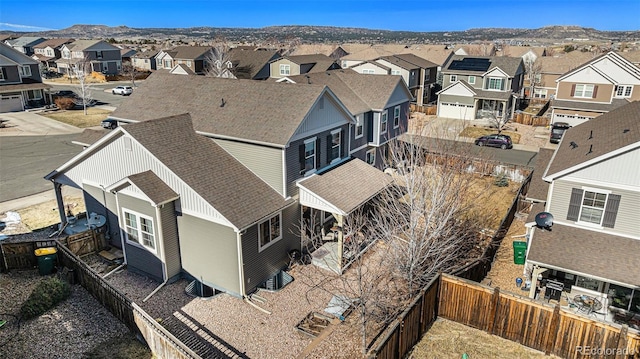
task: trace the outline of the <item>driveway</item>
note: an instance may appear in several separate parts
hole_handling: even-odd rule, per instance
[[[0,128],[0,137],[13,136],[31,136],[54,135],[61,135],[79,133],[83,131],[83,129],[44,117],[33,112],[11,112],[7,113],[0,113],[0,119],[6,128]]]

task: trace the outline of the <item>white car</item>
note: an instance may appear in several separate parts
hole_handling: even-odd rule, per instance
[[[118,86],[113,89],[112,90],[112,94],[117,94],[125,96],[127,96],[131,94],[133,90],[131,86]]]

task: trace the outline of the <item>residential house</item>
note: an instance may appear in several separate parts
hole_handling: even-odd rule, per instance
[[[137,69],[143,71],[151,71],[157,69],[156,64],[156,57],[159,51],[147,51],[143,52],[139,52],[132,56],[131,59],[132,65]]]
[[[56,61],[59,73],[69,74],[73,74],[73,69],[82,63],[86,66],[85,71],[92,72],[99,72],[105,74],[111,75],[119,73],[122,67],[122,59],[120,53],[120,49],[102,40],[77,40],[61,46],[61,58]]]
[[[496,46],[492,43],[479,43],[475,44],[469,44],[457,45],[453,50],[454,55],[467,56],[496,56],[497,50]]]
[[[273,60],[269,63],[270,67],[270,78],[279,78],[303,74],[319,72],[341,68],[337,61],[325,55],[315,54],[317,55],[308,55],[286,56]]]
[[[279,57],[278,51],[274,49],[268,49],[260,47],[255,47],[243,46],[241,47],[231,48],[229,51],[229,56],[231,60],[231,72],[235,78],[242,79],[263,80],[269,78],[269,63]]]
[[[131,58],[137,54],[137,51],[133,49],[129,48],[121,48],[120,51],[122,62],[126,62],[131,63]]]
[[[40,62],[42,70],[49,70],[53,69],[56,70],[56,60],[61,59],[61,49],[63,45],[68,44],[74,41],[73,39],[65,38],[57,38],[55,39],[49,39],[38,44],[33,47],[34,53],[31,57]]]
[[[547,56],[539,57],[535,60],[534,67],[539,67],[533,75],[534,82],[533,92],[533,96],[530,95],[531,83],[528,74],[525,78],[524,84],[525,88],[525,96],[535,100],[542,100],[547,101],[554,98],[557,85],[556,80],[561,76],[593,58],[593,54],[579,51],[573,51],[568,53],[556,56]]]
[[[640,329],[640,228],[638,224],[637,205],[640,200],[640,101],[634,101],[566,131],[559,146],[542,171],[535,174],[530,187],[546,188],[547,192],[542,202],[534,206],[527,224],[528,246],[526,260],[526,273],[530,273],[532,283],[530,296],[542,298],[550,293],[545,290],[545,284],[562,288],[569,300],[578,295],[587,295],[597,299],[602,305],[599,318],[619,320],[636,315],[635,329]],[[552,226],[545,225],[539,226],[535,220],[539,214],[552,217]]]
[[[18,51],[26,55],[30,56],[34,54],[34,46],[45,41],[45,39],[41,37],[35,37],[23,36],[13,39],[5,40],[5,44],[6,44]]]
[[[386,56],[377,59],[374,61],[390,68],[390,75],[401,75],[411,92],[414,98],[414,102],[419,106],[425,105],[431,102],[435,97],[435,93],[432,92],[433,86],[436,82],[438,65],[434,63],[413,54],[400,54],[396,55]]]
[[[43,84],[39,69],[39,62],[5,44],[0,43],[0,113],[16,111],[22,111],[27,108],[34,107],[38,107],[50,103],[45,96],[45,90],[51,88],[49,85]]]
[[[355,125],[350,128],[348,135],[350,144],[349,155],[362,160],[378,168],[384,168],[387,157],[387,143],[407,131],[410,110],[408,105],[412,95],[401,77],[388,75],[374,76],[363,75],[350,70],[341,70],[323,72],[289,77],[278,80],[280,82],[320,85],[328,86],[344,104],[355,119]]]
[[[206,60],[206,56],[213,47],[207,46],[178,46],[171,50],[161,50],[156,56],[156,65],[157,69],[165,69],[169,70],[174,68],[177,65],[183,64],[196,74],[203,74],[207,65]],[[232,64],[228,64],[229,67]]]
[[[634,65],[616,52],[609,52],[591,60],[559,77],[556,81],[556,95],[550,106],[552,110],[552,122],[565,122],[574,126],[592,119],[602,114],[624,105],[631,101],[640,100],[640,67]]]
[[[385,186],[386,174],[356,158],[349,158],[349,136],[356,124],[354,117],[329,87],[320,85],[287,84],[259,81],[225,79],[201,76],[179,76],[159,71],[153,74],[111,114],[110,118],[119,120],[120,126],[48,175],[57,193],[58,207],[64,209],[60,186],[67,185],[83,189],[87,211],[106,216],[109,245],[122,248],[129,269],[163,281],[182,275],[195,279],[202,285],[238,296],[245,296],[279,274],[289,263],[291,250],[301,251],[309,239],[300,231],[304,215],[313,211],[327,228],[343,221],[344,216],[368,201]],[[339,234],[332,248],[341,248],[343,238]],[[298,185],[309,180],[304,197]],[[343,257],[337,263],[340,271]]]
[[[442,117],[469,120],[488,119],[507,119],[512,117],[514,113],[522,92],[524,76],[524,64],[522,58],[502,57],[476,57],[453,55],[442,68],[443,82],[443,89],[437,93],[438,97],[437,116]]]

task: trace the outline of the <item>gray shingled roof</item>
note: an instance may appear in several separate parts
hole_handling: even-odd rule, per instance
[[[279,52],[276,50],[271,50],[259,48],[252,48],[243,47],[239,48],[232,48],[229,52],[233,66],[233,72],[236,77],[240,79],[253,79],[261,69],[267,65],[274,57]]]
[[[110,130],[104,129],[86,129],[75,137],[72,142],[85,146],[89,146],[96,142],[110,132]]]
[[[137,187],[156,205],[169,201],[178,197],[178,194],[161,179],[151,170],[146,171],[128,176],[129,181]]]
[[[326,87],[318,85],[297,85],[245,80],[224,79],[201,76],[184,76],[158,72],[154,72],[109,116],[113,118],[142,121],[190,112],[195,130],[206,133],[273,144],[281,146],[286,145]]]
[[[4,66],[19,64],[23,65],[28,64],[38,64],[38,61],[26,55],[3,43],[0,43],[0,56],[4,57],[2,60],[2,62],[7,64]],[[7,60],[15,63],[7,63]]]
[[[42,49],[47,47],[48,46],[55,48],[59,47],[65,44],[73,41],[73,39],[67,38],[56,38],[54,39],[49,39],[34,46],[33,47],[34,49],[38,48],[38,49],[42,48]]]
[[[550,106],[553,108],[567,109],[582,110],[602,112],[608,112],[625,105],[629,103],[629,101],[625,99],[619,98],[615,98],[609,103],[595,103],[587,101],[581,101],[561,100],[553,99]]]
[[[13,47],[19,46],[21,47],[37,44],[42,42],[46,40],[45,39],[41,37],[35,37],[21,36],[21,37],[11,40],[6,41]]]
[[[450,70],[449,67],[454,60],[461,60],[465,58],[478,58],[489,59],[490,61],[489,71],[497,67],[504,71],[508,76],[513,77],[517,74],[521,64],[523,62],[522,58],[518,57],[494,56],[475,56],[453,55],[442,68],[442,72],[451,73],[465,73],[474,74],[483,73],[486,71],[472,71]],[[522,68],[523,72],[524,68]]]
[[[391,182],[391,177],[381,171],[359,159],[354,159],[333,168],[329,171],[311,176],[299,182],[300,186],[305,188],[311,192],[327,201],[347,214],[351,212],[368,201],[387,187]]]
[[[195,133],[190,116],[185,114],[122,126],[122,130],[130,135],[217,210],[237,228],[242,229],[261,219],[274,213],[290,204],[293,200],[286,200],[272,188],[235,159],[212,140]]]
[[[538,263],[615,281],[634,286],[640,286],[640,241],[634,239],[573,227],[556,224],[551,231],[536,230],[532,240],[527,259]]]
[[[635,101],[569,129],[564,134],[560,145],[557,149],[545,176],[549,176],[580,164],[607,154],[618,149],[640,142],[640,101]],[[572,142],[576,144],[575,148],[571,144]]]
[[[427,68],[437,67],[438,65],[432,62],[422,58],[413,54],[399,54],[397,55],[386,56],[379,58],[381,59],[394,64],[398,66],[407,70],[418,68],[429,69]]]
[[[542,179],[553,154],[555,150],[541,147],[536,157],[535,164],[531,181],[526,197],[528,199],[545,202],[548,194],[549,183],[543,180]]]
[[[335,63],[337,63],[336,60],[325,55],[319,54],[315,54],[311,55],[302,55],[286,56],[284,57],[292,62],[300,65],[305,64],[315,64],[309,71],[309,73],[322,72],[327,70]],[[271,61],[278,61],[278,59]]]
[[[209,46],[178,46],[170,51],[166,51],[171,55],[172,58],[177,59],[194,59],[198,58],[213,48]]]

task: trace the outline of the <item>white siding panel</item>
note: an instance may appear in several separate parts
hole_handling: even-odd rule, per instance
[[[621,67],[606,57],[594,63],[594,67],[595,67],[605,73],[614,80],[617,84],[635,85],[640,84],[640,80]]]
[[[347,117],[344,112],[340,110],[337,103],[333,101],[333,99],[325,93],[322,98],[318,101],[297,129],[290,141],[290,142],[307,137],[313,136],[317,133],[344,125],[351,122],[351,118]],[[321,107],[320,102],[323,102]]]
[[[626,153],[588,167],[570,174],[565,179],[570,180],[578,181],[585,180],[596,181],[604,183],[610,186],[620,185],[631,186],[635,186],[640,193],[640,148]]]
[[[473,97],[474,93],[471,91],[465,86],[460,83],[458,83],[442,92],[441,95],[449,95],[458,96]]]
[[[587,67],[576,73],[569,76],[562,81],[569,82],[579,83],[598,84],[611,84],[611,81],[607,79],[595,71],[594,69]]]
[[[131,150],[125,149],[125,139],[131,138],[125,135],[115,140],[97,151],[88,158],[66,172],[66,176],[76,183],[81,184],[85,181],[98,184],[107,187],[133,174],[151,170],[180,196],[181,207],[184,212],[188,212],[203,218],[209,219],[217,223],[232,226],[226,219],[197,193],[152,155],[142,146],[134,140],[131,140]]]

